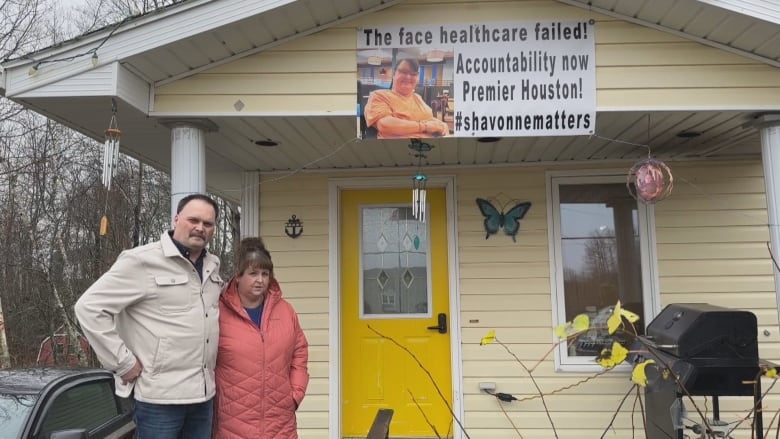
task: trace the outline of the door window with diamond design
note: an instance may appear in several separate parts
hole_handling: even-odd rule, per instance
[[[362,306],[361,318],[393,318],[401,315],[405,318],[416,317],[423,318],[430,317],[431,313],[430,305],[431,301],[429,282],[429,244],[427,224],[417,221],[412,215],[411,206],[372,206],[361,208],[361,287],[360,295]]]

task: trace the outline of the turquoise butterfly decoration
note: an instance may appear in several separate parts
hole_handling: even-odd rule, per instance
[[[486,240],[492,234],[496,234],[502,227],[505,234],[511,236],[514,242],[517,242],[515,237],[519,230],[520,225],[519,220],[523,218],[531,206],[531,202],[524,202],[516,204],[506,212],[500,211],[487,200],[477,197],[476,202],[484,218],[484,225],[486,232]]]

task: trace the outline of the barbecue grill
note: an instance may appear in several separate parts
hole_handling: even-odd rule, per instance
[[[682,397],[686,395],[712,397],[712,418],[710,426],[719,424],[718,396],[753,396],[756,439],[762,439],[762,420],[761,415],[757,323],[755,315],[751,312],[724,308],[707,304],[670,304],[646,327],[646,336],[639,336],[631,351],[642,351],[632,356],[632,361],[639,362],[649,359],[655,360],[658,369],[669,368],[678,379],[666,378],[654,368],[647,368],[648,384],[645,390],[645,406],[647,422],[647,439],[683,438],[683,408]]]

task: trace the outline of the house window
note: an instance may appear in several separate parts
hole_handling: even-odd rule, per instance
[[[592,327],[605,325],[618,299],[623,307],[639,315],[642,319],[636,325],[637,332],[642,335],[646,325],[656,313],[658,297],[655,279],[655,257],[653,233],[652,208],[636,201],[628,192],[625,175],[580,175],[549,173],[548,178],[549,206],[552,223],[549,234],[551,249],[551,282],[553,298],[554,325],[564,323],[583,313],[589,315]],[[558,345],[555,361],[557,369],[577,371],[600,367],[593,360],[603,348],[609,348],[616,339],[608,334],[606,329],[592,329],[575,340]]]
[[[389,306],[394,307],[396,302],[396,295],[392,293],[383,293],[382,296],[382,305],[385,306]]]

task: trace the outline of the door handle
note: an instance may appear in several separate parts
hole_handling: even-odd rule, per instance
[[[447,317],[446,313],[439,313],[437,317],[438,319],[438,325],[434,326],[428,326],[427,329],[430,330],[437,330],[441,334],[446,334],[448,329],[447,326]]]

